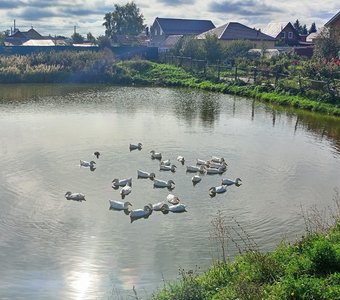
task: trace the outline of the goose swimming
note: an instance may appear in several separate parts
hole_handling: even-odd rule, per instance
[[[176,196],[172,194],[168,194],[167,199],[168,202],[174,205],[177,205],[180,201],[180,199]]]
[[[139,150],[143,149],[142,148],[142,143],[137,143],[139,144],[131,144],[129,145],[129,149],[130,151],[138,149]]]
[[[100,153],[99,151],[95,151],[94,154],[95,155],[97,159],[99,159]]]
[[[227,168],[227,164],[225,162],[219,163],[215,163],[217,162],[210,161],[209,163],[209,167],[211,168],[215,168],[217,169],[222,168],[226,170]]]
[[[157,159],[161,160],[162,158],[162,154],[154,151],[155,150],[152,150],[150,151],[151,155],[152,160],[153,159]]]
[[[223,174],[226,170],[225,168],[221,167],[217,169],[218,168],[210,168],[210,167],[206,169],[207,174]]]
[[[162,208],[163,210],[165,204],[163,200],[162,202],[158,202],[158,203],[152,205],[153,210],[156,211],[162,211]]]
[[[170,159],[166,159],[168,160],[161,161],[160,165],[161,163],[161,165],[170,166],[171,164]]]
[[[203,165],[199,165],[201,166],[186,166],[186,172],[197,172],[204,173],[205,169],[205,166]]]
[[[170,165],[162,165],[161,163],[160,168],[160,170],[167,171],[175,172],[176,171],[175,169],[177,168],[174,164]]]
[[[84,194],[80,193],[73,193],[69,191],[65,193],[65,198],[68,200],[81,201],[79,202],[83,201],[86,201],[85,196]]]
[[[145,205],[143,209],[139,209],[133,210],[130,212],[130,217],[131,223],[135,220],[142,218],[147,218],[152,214],[153,208],[152,204]]]
[[[202,178],[198,175],[194,175],[192,178],[192,181],[194,185],[201,181]]]
[[[155,173],[151,173],[140,170],[137,170],[137,177],[140,178],[150,178],[152,181],[155,177]]]
[[[132,178],[122,179],[120,180],[116,178],[114,180],[113,178],[112,184],[112,188],[117,189],[120,187],[118,186],[125,186],[127,185],[132,186]]]
[[[124,199],[126,195],[130,194],[132,190],[131,186],[127,185],[125,186],[120,190],[120,194],[122,198],[123,199]]]
[[[209,194],[212,198],[213,197],[217,194],[223,193],[227,191],[227,186],[225,185],[220,185],[222,186],[212,187],[209,189]]]
[[[183,156],[179,156],[177,157],[177,161],[179,161],[183,166],[185,162],[185,160]]]
[[[166,187],[171,189],[174,188],[175,184],[173,180],[170,180],[166,181],[162,180],[154,179],[154,187],[157,187],[162,188]]]
[[[220,157],[212,156],[211,161],[218,163],[221,163],[225,161],[226,160],[222,157]]]
[[[209,162],[201,159],[197,159],[196,162],[197,165],[201,165],[208,166],[209,164]]]
[[[93,168],[96,163],[95,161],[90,161],[90,162],[82,160],[80,160],[80,166],[83,167],[91,167]]]
[[[133,205],[129,202],[128,201],[124,202],[113,200],[109,200],[110,205],[110,209],[117,210],[127,210],[130,208],[128,207]]]
[[[170,211],[174,213],[177,213],[186,212],[186,205],[185,205],[181,203],[182,204],[170,205],[170,206],[166,204],[164,204],[164,206],[162,210],[163,213],[168,213]]]
[[[226,179],[222,179],[222,185],[228,185],[226,186],[233,185],[240,186],[242,184],[242,180],[239,178],[234,179],[236,180]]]

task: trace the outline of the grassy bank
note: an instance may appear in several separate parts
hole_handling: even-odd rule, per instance
[[[233,261],[222,260],[222,262],[216,263],[207,271],[202,274],[196,274],[191,271],[187,272],[180,270],[181,279],[177,282],[171,283],[164,283],[164,288],[153,295],[152,300],[179,300],[248,299],[320,299],[329,300],[340,299],[340,224],[339,215],[340,203],[338,199],[336,209],[332,211],[334,217],[332,223],[325,223],[323,211],[309,219],[305,216],[308,224],[306,236],[292,244],[283,241],[274,251],[267,253],[262,253],[253,247],[249,247]],[[221,232],[228,232],[228,230],[221,230],[223,222],[219,220],[216,224],[220,224],[218,238],[224,249],[226,240],[221,240]],[[311,229],[311,219],[316,229]],[[246,243],[250,242],[249,237],[245,237]]]
[[[213,80],[207,80],[194,75],[179,67],[140,60],[124,61],[116,61],[110,52],[103,51],[98,53],[84,52],[66,52],[59,53],[39,53],[34,55],[22,56],[0,56],[0,83],[102,83],[106,83],[126,85],[137,85],[183,87],[199,89],[254,98],[263,101],[285,106],[289,106],[336,116],[340,116],[340,105],[319,101],[296,95],[291,95],[282,93],[273,89],[269,86],[247,85],[240,81],[236,82],[217,82]]]
[[[121,73],[125,73],[125,78],[117,83],[122,83],[126,80],[132,83],[142,85],[168,86],[181,87],[185,87],[205,90],[210,91],[237,95],[254,98],[262,101],[285,106],[289,106],[306,110],[328,114],[336,116],[340,116],[340,106],[310,99],[300,96],[281,94],[274,91],[268,92],[268,87],[253,85],[246,85],[242,82],[228,82],[218,83],[211,81],[198,78],[178,67],[170,65],[159,64],[145,61],[129,61],[117,63],[117,67],[121,69]]]

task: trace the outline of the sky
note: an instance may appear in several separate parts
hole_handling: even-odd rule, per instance
[[[151,26],[156,17],[212,20],[216,27],[232,21],[241,23],[250,27],[263,28],[270,22],[295,22],[297,18],[301,24],[306,24],[308,29],[313,21],[319,29],[340,10],[340,0],[287,0],[283,1],[271,0],[188,0],[152,0],[148,1],[134,0],[144,17],[146,26]],[[96,37],[104,35],[105,29],[102,25],[104,15],[108,12],[112,12],[115,4],[125,5],[128,1],[88,0],[0,0],[0,31],[9,30],[14,27],[14,19],[17,27],[22,31],[27,31],[32,27],[43,35],[56,35],[71,36],[74,31],[85,36],[89,31]]]

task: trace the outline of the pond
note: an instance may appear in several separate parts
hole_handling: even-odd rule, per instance
[[[179,278],[179,269],[199,271],[206,270],[219,255],[212,237],[213,231],[211,222],[220,210],[228,224],[239,224],[262,251],[272,250],[284,237],[293,241],[303,233],[305,226],[300,210],[315,206],[322,210],[331,205],[340,183],[340,119],[269,106],[252,100],[233,96],[181,89],[98,86],[84,85],[7,85],[0,87],[0,154],[2,159],[0,173],[0,297],[11,299],[132,299],[135,290],[139,297],[147,298],[165,283]],[[170,190],[154,188],[151,179],[137,179],[137,169],[155,173],[158,179],[173,180],[176,188],[170,192],[180,197],[188,212],[163,214],[155,210],[148,218],[130,222],[130,217],[123,212],[109,210],[109,200],[121,200],[119,191],[112,188],[112,180],[132,177],[132,192],[124,199],[131,202],[133,210],[165,200]],[[213,156],[224,157],[229,166],[223,175],[202,175],[202,181],[194,186],[191,181],[193,174],[186,172],[186,165],[196,165],[196,159],[208,160]],[[229,186],[226,193],[209,197],[209,187],[221,185],[221,178],[242,178],[242,186]],[[174,173],[159,170],[159,161],[150,159],[150,150],[160,151],[165,159],[169,159],[178,167]],[[80,192],[86,194],[86,201],[81,202],[65,200],[65,191]],[[79,166],[79,160],[96,161],[95,171]],[[143,143],[142,150],[129,151],[129,143]],[[237,252],[237,247],[231,242],[228,254],[232,258]],[[176,160],[178,154],[186,158],[184,166]],[[98,159],[92,154],[99,150],[101,154]]]

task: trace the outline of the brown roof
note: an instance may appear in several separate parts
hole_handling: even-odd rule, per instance
[[[208,35],[216,35],[219,40],[260,40],[275,41],[275,38],[265,34],[260,31],[246,26],[237,22],[229,22],[224,25],[208,31],[201,34],[196,37],[198,39],[204,39]]]
[[[339,17],[340,19],[340,10],[336,15],[331,18],[325,25],[327,27],[331,25],[333,24],[331,23],[334,23]]]

